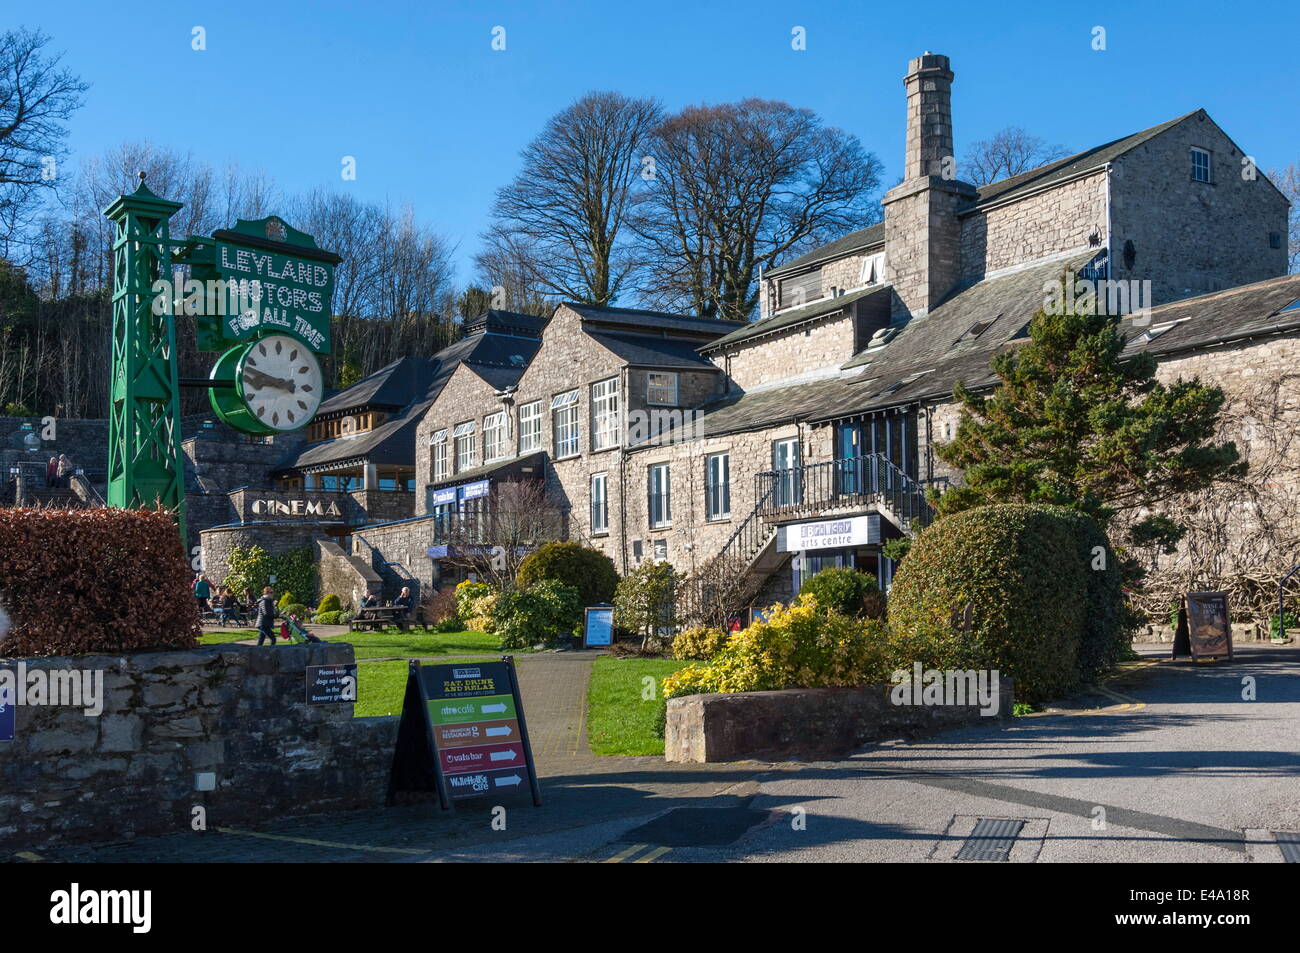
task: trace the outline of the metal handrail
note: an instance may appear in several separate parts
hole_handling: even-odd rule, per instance
[[[882,454],[876,453],[789,468],[761,472],[756,475],[756,494],[771,502],[761,515],[771,517],[791,516],[829,506],[846,506],[882,504],[908,526],[915,522],[925,527],[934,519],[934,510],[927,500],[925,484],[913,478]],[[947,478],[938,478],[926,482],[940,486],[947,485]],[[767,493],[762,492],[765,483],[768,487]]]

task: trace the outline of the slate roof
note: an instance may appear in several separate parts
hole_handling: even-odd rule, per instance
[[[1028,339],[1022,331],[1044,301],[1043,283],[1060,276],[1064,269],[1086,263],[1091,254],[1032,268],[975,284],[958,292],[925,317],[914,319],[885,347],[860,353],[842,367],[841,376],[731,394],[700,407],[702,435],[711,436],[769,428],[793,421],[822,422],[925,400],[949,398],[958,380],[977,390],[997,381],[989,365],[994,354]],[[1239,339],[1283,333],[1300,334],[1300,275],[1291,275],[1166,304],[1150,310],[1149,324],[1133,327],[1134,315],[1121,321],[1121,331],[1131,339],[1126,354],[1147,350],[1159,358]],[[978,338],[964,336],[972,324],[990,322]],[[1186,318],[1166,331],[1165,324]]]
[[[741,327],[701,347],[702,352],[744,341],[754,337],[780,330],[816,318],[837,313],[849,304],[880,292],[888,292],[890,286],[879,285],[831,298],[826,298],[800,308],[785,311]]]
[[[414,356],[404,356],[378,370],[355,384],[336,393],[321,403],[317,413],[319,415],[371,406],[401,408],[426,391],[434,374],[435,361],[429,358]]]
[[[694,342],[620,332],[591,330],[587,332],[588,336],[615,354],[630,366],[696,368],[718,370],[716,366],[698,352]]]
[[[497,390],[516,383],[541,345],[540,339],[487,330],[469,335],[438,352],[433,358],[404,357],[331,398],[335,410],[365,406],[363,399],[375,392],[394,393],[397,385],[383,392],[384,381],[376,383],[374,379],[382,376],[384,380],[395,376],[394,368],[406,361],[414,368],[422,362],[429,370],[422,389],[410,395],[394,416],[373,430],[309,444],[275,467],[274,473],[324,466],[341,466],[362,461],[377,464],[409,465],[414,459],[415,433],[421,419],[457,368],[463,364]],[[411,378],[397,375],[397,379],[409,382],[416,374],[410,370]]]
[[[885,229],[883,221],[847,234],[768,271],[764,277],[778,277],[821,262],[834,259],[853,251],[885,243]]]
[[[522,473],[525,469],[531,470],[538,476],[543,475],[548,455],[545,451],[536,451],[500,460],[452,475],[446,479],[429,485],[431,488],[438,489],[470,483],[491,476],[511,476]]]
[[[578,313],[584,321],[631,330],[639,329],[659,333],[667,332],[716,337],[743,325],[743,322],[703,318],[647,310],[598,306],[566,302],[564,306]]]

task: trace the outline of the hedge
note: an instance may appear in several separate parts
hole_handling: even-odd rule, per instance
[[[895,645],[903,654],[902,662],[920,661],[927,669],[991,668],[1014,678],[1017,699],[1034,702],[1065,695],[1115,662],[1128,634],[1119,567],[1102,530],[1092,519],[1070,508],[1032,504],[1000,504],[973,508],[940,519],[918,535],[897,574],[889,597],[888,618]]]
[[[526,557],[520,565],[517,582],[519,588],[526,588],[544,580],[550,579],[575,588],[582,607],[612,602],[619,577],[613,561],[599,550],[570,542],[552,542],[544,545]]]
[[[834,610],[846,616],[867,615],[867,597],[878,595],[879,588],[873,575],[850,568],[828,568],[819,571],[803,582],[799,595],[810,594],[822,607]]]
[[[189,585],[192,575],[174,520],[168,512],[106,508],[68,510],[0,508],[0,600],[11,619],[11,627],[0,639],[0,657],[106,654],[194,648],[200,629],[197,607]]]

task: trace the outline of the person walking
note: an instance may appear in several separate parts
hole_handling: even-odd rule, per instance
[[[56,487],[58,468],[58,458],[52,455],[47,463],[46,480],[46,484],[47,488],[52,488]]]
[[[272,588],[268,586],[263,589],[263,593],[256,603],[257,609],[256,625],[259,635],[257,645],[261,646],[264,640],[269,639],[270,644],[273,648],[276,643],[276,634],[274,628],[274,621],[278,613]]]
[[[72,469],[71,462],[65,454],[60,454],[57,463],[57,476],[58,486],[65,488],[69,486],[70,477]]]

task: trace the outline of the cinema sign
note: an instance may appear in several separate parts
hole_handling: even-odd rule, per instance
[[[338,517],[342,516],[339,506],[332,500],[325,501],[297,499],[288,500],[256,499],[251,503],[250,512],[255,516],[269,516]]]

